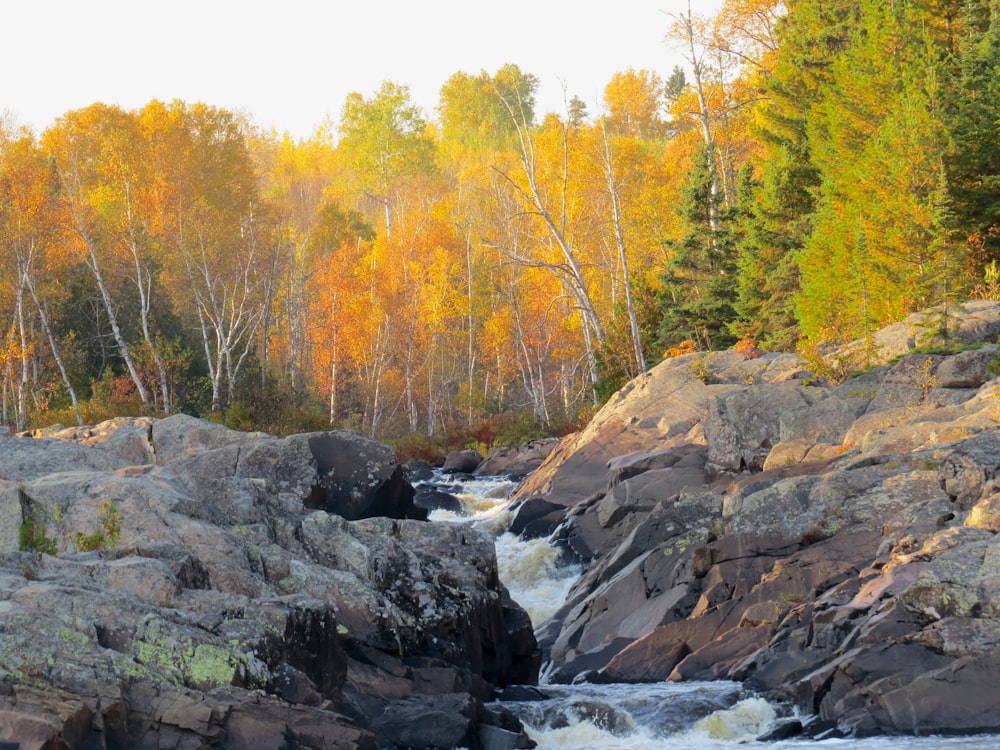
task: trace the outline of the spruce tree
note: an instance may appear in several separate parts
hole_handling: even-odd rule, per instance
[[[945,93],[950,145],[946,159],[954,220],[969,240],[973,278],[979,278],[982,268],[1000,257],[1000,4],[995,0],[971,0],[964,5],[961,18],[963,33],[954,56],[953,76]]]
[[[742,186],[737,247],[739,271],[738,296],[735,307],[739,317],[733,328],[740,337],[752,337],[765,349],[793,350],[800,335],[796,309],[800,287],[799,253],[812,232],[816,195],[822,176],[813,161],[809,130],[813,106],[823,97],[830,80],[832,62],[845,47],[857,13],[856,2],[830,3],[819,0],[801,0],[788,4],[788,11],[775,29],[779,45],[773,72],[760,84],[764,96],[755,113],[755,130],[762,145],[755,180]]]
[[[708,150],[703,147],[698,151],[692,168],[682,189],[678,213],[687,230],[681,240],[667,243],[670,251],[667,267],[661,277],[660,303],[663,317],[659,329],[658,344],[664,349],[676,346],[687,339],[693,341],[698,348],[706,350],[727,348],[737,339],[729,329],[736,316],[734,306],[736,299],[736,253],[732,230],[735,211],[721,206],[721,195],[712,195],[712,166]],[[712,230],[713,210],[718,217],[718,229]]]

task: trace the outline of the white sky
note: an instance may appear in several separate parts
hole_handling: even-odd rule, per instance
[[[687,9],[688,0],[416,0],[157,0],[0,0],[0,109],[39,133],[65,112],[100,101],[133,110],[153,99],[200,102],[246,112],[256,124],[301,138],[311,135],[327,116],[337,122],[345,97],[354,90],[369,98],[386,79],[409,86],[412,100],[432,118],[441,86],[454,72],[492,73],[508,62],[540,78],[537,113],[565,112],[563,90],[582,98],[594,114],[606,84],[617,71],[649,69],[666,78],[681,59],[664,40],[670,13]],[[710,17],[721,6],[722,0],[690,0],[693,12]]]

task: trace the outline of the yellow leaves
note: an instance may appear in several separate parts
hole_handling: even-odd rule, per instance
[[[646,70],[637,71],[630,69],[624,73],[616,73],[604,89],[604,102],[608,110],[608,128],[616,134],[646,139],[663,136],[665,129],[662,95],[663,82],[656,73]]]
[[[29,341],[26,345],[22,346],[20,337],[16,326],[12,325],[8,330],[3,341],[3,348],[0,352],[0,365],[5,365],[10,362],[18,362],[26,358],[30,358],[35,349],[35,342]]]

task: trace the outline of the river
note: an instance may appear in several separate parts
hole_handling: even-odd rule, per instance
[[[1000,735],[957,737],[894,737],[817,740],[797,739],[763,743],[755,742],[778,718],[790,716],[790,708],[774,705],[731,682],[686,683],[546,685],[543,670],[541,684],[530,700],[503,700],[502,705],[520,718],[528,735],[538,744],[538,750],[721,750],[756,746],[769,750],[901,750],[1000,750]],[[431,482],[460,498],[466,510],[466,515],[434,510],[429,517],[436,522],[471,523],[488,528],[495,534],[499,573],[513,598],[525,608],[537,628],[561,606],[581,569],[561,564],[557,549],[545,540],[524,541],[505,531],[510,519],[506,500],[517,485],[505,477],[485,477],[460,480],[439,475]]]

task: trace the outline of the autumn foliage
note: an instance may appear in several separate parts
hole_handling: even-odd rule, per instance
[[[993,74],[1000,62],[1000,16],[991,2],[728,0],[713,19],[681,14],[664,20],[665,41],[683,54],[687,66],[670,71],[628,70],[614,76],[594,109],[573,96],[563,113],[536,113],[537,78],[510,64],[492,73],[457,73],[443,84],[434,120],[414,106],[405,85],[388,82],[370,96],[350,94],[339,117],[303,141],[263,131],[243,116],[205,103],[151,102],[134,112],[100,103],[64,114],[40,135],[8,125],[0,129],[0,372],[3,422],[20,429],[56,421],[88,422],[117,413],[193,413],[278,431],[346,425],[374,436],[481,434],[502,415],[519,414],[543,431],[574,423],[617,387],[663,357],[734,345],[750,358],[767,349],[815,348],[821,341],[863,336],[917,308],[946,305],[977,288],[1000,254],[1000,90]]]

